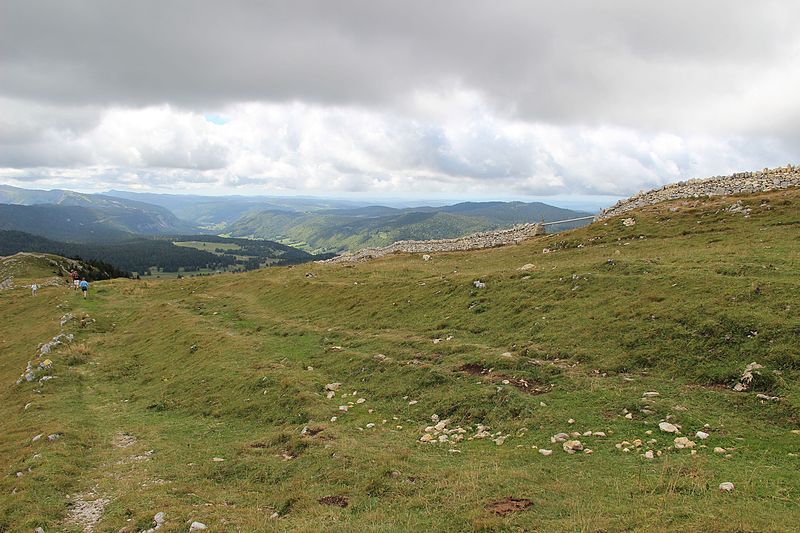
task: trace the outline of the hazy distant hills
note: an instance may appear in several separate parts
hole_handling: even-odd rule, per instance
[[[424,207],[400,209],[381,206],[372,206],[349,209],[323,210],[310,213],[303,213],[281,210],[267,210],[248,213],[226,228],[225,233],[234,237],[262,238],[279,240],[317,251],[338,252],[376,246],[384,246],[399,240],[421,240],[451,238],[462,236],[466,234],[509,227],[521,223],[562,220],[589,215],[582,212],[554,207],[543,203],[503,202],[468,202],[442,207]],[[567,225],[559,229],[578,226],[580,222]]]
[[[143,202],[165,208],[178,217],[204,228],[221,229],[236,221],[247,213],[269,210],[300,212],[311,212],[329,209],[355,208],[366,204],[359,202],[331,199],[292,197],[242,196],[209,196],[142,193],[111,190],[106,195],[128,200]]]
[[[175,195],[112,191],[102,194],[87,194],[64,190],[42,191],[0,186],[0,230],[20,231],[58,241],[91,243],[127,240],[137,236],[212,234],[238,238],[270,240],[297,247],[313,253],[338,253],[367,247],[384,246],[399,240],[422,240],[460,237],[467,234],[505,228],[522,223],[563,220],[589,215],[583,212],[560,208],[538,202],[465,202],[447,206],[397,207],[367,204],[363,202],[320,198]],[[586,221],[560,226],[559,230],[582,225]]]
[[[23,189],[0,185],[0,229],[21,231],[63,241],[84,242],[125,238],[134,235],[184,234],[197,232],[196,226],[180,219],[163,207],[137,201],[96,194],[85,194],[62,190],[43,191]]]

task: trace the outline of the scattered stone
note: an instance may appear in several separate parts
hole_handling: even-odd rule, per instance
[[[748,390],[749,386],[753,379],[755,375],[761,375],[757,370],[764,368],[763,366],[755,362],[751,362],[751,363],[747,365],[739,380],[735,385],[733,389],[735,391],[740,392]]]
[[[501,435],[492,440],[496,443],[495,444],[499,446],[504,444],[505,441],[508,437],[508,435],[504,436]]]
[[[676,437],[674,440],[674,445],[676,449],[685,449],[683,448],[689,449],[695,447],[695,442],[690,440],[686,437]]]
[[[408,402],[408,405],[414,405],[418,403],[418,401],[416,400],[412,400]]]
[[[656,392],[644,392],[643,395],[644,398],[650,398],[659,397],[660,395],[660,393]]]
[[[652,450],[649,450],[645,452],[644,457],[647,459],[652,459],[654,458],[654,454]]]
[[[779,397],[766,395],[766,394],[759,393],[756,395],[757,399],[768,401],[779,401],[780,399]]]
[[[713,451],[718,454],[726,454],[727,452],[728,451],[724,448],[720,447],[715,447]]]
[[[551,443],[562,443],[569,439],[570,435],[566,433],[559,433],[551,437]]]
[[[517,270],[521,271],[525,271],[534,269],[536,265],[528,263],[518,268]]]
[[[425,261],[429,261],[431,260],[431,256],[427,254],[424,254],[422,257],[423,260]]]
[[[360,398],[355,402],[358,404],[362,404],[366,402],[366,399],[364,398]]]
[[[191,531],[189,532],[203,530],[207,529],[207,527],[204,523],[196,521],[195,521],[191,523],[189,531]]]
[[[330,383],[325,385],[325,390],[328,391],[338,391],[342,384],[337,382],[338,383]]]
[[[225,460],[224,458],[216,457],[215,457],[211,459],[213,460],[211,461],[216,462],[224,462]]]
[[[340,411],[347,412],[349,409],[349,405],[340,405],[338,408]]]
[[[371,429],[375,427],[375,423],[369,423],[365,425],[367,429]]]
[[[629,412],[625,416],[625,418],[629,420],[633,419],[633,414]]]
[[[622,220],[622,222],[623,226],[628,227],[634,226],[636,222],[635,223],[635,219],[631,218],[626,218]]]
[[[723,492],[732,492],[734,489],[734,484],[730,482],[724,482],[719,485],[719,490]]]
[[[575,419],[570,418],[567,423],[569,424],[573,424],[575,423]]]
[[[48,441],[53,442],[54,442],[60,439],[62,435],[61,433],[56,433],[48,436]]]
[[[594,432],[593,431],[592,436],[599,437],[606,437],[606,433],[605,432],[597,431],[599,432]]]
[[[419,440],[424,443],[430,442],[434,441],[435,437],[431,434],[430,433],[426,433],[421,436]]]
[[[659,429],[664,432],[671,433],[675,433],[679,432],[679,428],[675,425],[671,423],[667,422],[660,422],[659,425]]]
[[[709,436],[709,434],[705,432],[701,431],[697,431],[695,436],[700,439],[703,440],[707,439]]]
[[[473,285],[477,288],[481,289],[486,287],[486,284],[483,282],[479,280],[475,280],[473,283]]]
[[[568,453],[573,454],[579,451],[583,451],[583,444],[578,440],[570,440],[563,443],[562,446],[563,450]]]
[[[32,442],[36,442],[42,438],[43,436],[43,434],[38,434],[32,438]]]
[[[549,456],[552,455],[553,451],[548,449],[539,449],[538,451],[541,455],[545,456]]]

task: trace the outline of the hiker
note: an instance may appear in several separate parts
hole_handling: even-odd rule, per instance
[[[82,292],[84,300],[85,298],[86,300],[89,286],[89,284],[84,277],[79,283],[80,289]]]
[[[77,277],[73,280],[73,282],[72,286],[73,290],[78,290],[80,281],[79,280]]]
[[[35,283],[31,285],[32,296],[36,296],[38,288],[39,288],[37,284]]]

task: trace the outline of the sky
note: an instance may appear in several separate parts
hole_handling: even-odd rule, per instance
[[[89,192],[113,189],[170,193],[309,195],[352,198],[557,199],[601,204],[670,182],[800,162],[800,2],[760,0],[642,2],[638,0],[541,1],[537,0],[338,1],[74,0],[4,0],[0,5],[0,183],[29,188],[64,188]]]

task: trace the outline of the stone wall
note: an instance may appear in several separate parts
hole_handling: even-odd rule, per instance
[[[364,249],[353,253],[341,255],[322,262],[357,262],[371,259],[394,253],[417,253],[428,254],[433,253],[471,250],[496,247],[511,244],[516,244],[522,241],[544,233],[543,225],[536,223],[515,226],[510,229],[478,233],[458,238],[437,240],[419,241],[398,241],[386,247]]]
[[[788,166],[754,172],[739,173],[728,176],[720,176],[703,179],[696,179],[674,183],[646,192],[641,192],[630,198],[619,202],[613,206],[604,210],[595,219],[600,220],[619,215],[634,209],[668,200],[714,196],[726,196],[736,194],[762,192],[800,186],[800,167]]]

